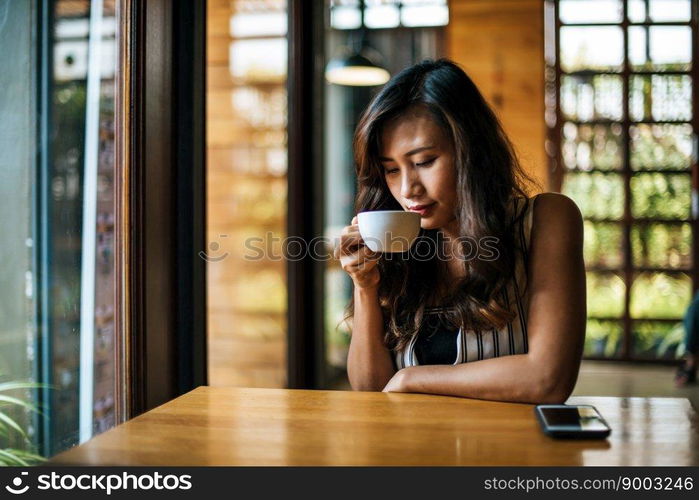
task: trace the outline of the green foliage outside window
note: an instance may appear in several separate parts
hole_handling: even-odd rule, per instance
[[[683,325],[681,321],[675,322],[666,322],[636,321],[633,327],[633,349],[635,356],[643,358],[659,358],[672,359],[676,356],[681,354],[684,331]]]
[[[611,358],[619,355],[623,330],[620,321],[608,321],[593,319],[587,320],[587,327],[584,351],[587,356]]]
[[[631,180],[632,201],[631,206],[633,217],[644,217],[670,219],[685,219],[689,218],[691,185],[689,174],[677,174],[646,173],[635,175]]]
[[[619,275],[612,273],[603,273],[587,272],[587,312],[589,317],[600,318],[615,318],[623,316],[624,310],[625,285],[623,279]]]
[[[632,318],[681,318],[691,299],[692,286],[690,277],[684,274],[652,273],[642,273],[636,277],[631,288],[631,296],[630,313]]]
[[[692,232],[690,223],[676,224],[654,223],[636,224],[631,231],[632,258],[634,267],[658,268],[687,269],[691,268],[691,258]]]
[[[17,391],[47,387],[41,384],[26,382],[9,381],[0,383],[0,466],[27,466],[41,464],[45,458],[33,452],[33,446],[18,418],[21,414],[42,413],[35,405],[29,402],[32,398],[26,397]]]
[[[565,177],[563,191],[575,201],[585,217],[618,220],[623,216],[623,206],[624,201],[623,180],[620,174],[592,173],[568,173]]]
[[[617,223],[596,222],[584,221],[584,253],[587,265],[591,267],[613,269],[617,269],[621,267],[623,263],[622,240],[623,237],[621,224]]]
[[[692,138],[692,127],[687,124],[666,124],[658,125],[640,124],[630,128],[630,158],[632,170],[657,169],[689,169],[691,162]]]
[[[630,314],[632,318],[663,318],[679,320],[675,322],[633,321],[633,356],[645,358],[671,358],[680,353],[683,335],[681,319],[691,298],[692,284],[689,275],[662,273],[661,268],[691,270],[692,233],[690,224],[677,221],[690,218],[691,181],[689,170],[692,161],[691,126],[687,124],[639,125],[630,127],[630,157],[632,170],[636,171],[630,180],[632,216],[636,218],[665,219],[669,222],[637,222],[631,228],[631,258],[634,268],[657,268],[659,272],[647,272],[636,274],[631,285]],[[588,268],[622,271],[624,261],[623,226],[624,187],[622,174],[613,173],[620,160],[621,151],[616,136],[609,127],[565,124],[562,140],[565,167],[577,170],[566,173],[562,191],[574,199],[587,219],[604,219],[612,222],[585,220],[585,260]],[[588,301],[588,320],[585,352],[588,356],[613,357],[619,354],[623,335],[623,322],[603,319],[623,317],[626,285],[622,273],[599,273],[589,271],[587,279]],[[642,172],[649,170],[687,170],[687,174],[675,173]],[[580,172],[587,169],[611,170],[607,172]]]

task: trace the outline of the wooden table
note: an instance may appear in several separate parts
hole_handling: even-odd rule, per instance
[[[542,435],[531,405],[493,402],[438,396],[413,394],[200,387],[184,395],[112,429],[79,446],[54,457],[48,465],[475,465],[699,465],[699,421],[688,400],[675,398],[628,398],[596,397],[570,398],[568,404],[594,404],[612,426],[612,434],[607,441],[558,441]]]

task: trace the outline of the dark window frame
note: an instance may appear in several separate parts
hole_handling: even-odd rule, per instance
[[[323,234],[324,205],[323,201],[322,144],[317,138],[322,136],[322,113],[324,45],[324,14],[325,2],[310,2],[303,0],[288,0],[288,72],[287,77],[288,123],[293,125],[287,128],[288,155],[287,238],[301,238],[306,242],[312,241],[315,236]],[[288,325],[287,348],[287,387],[297,389],[314,389],[323,387],[327,376],[325,362],[324,319],[324,263],[308,257],[287,262],[287,295]]]
[[[164,0],[119,0],[117,5],[119,60],[117,78],[116,225],[116,308],[117,422],[123,422],[207,382],[206,349],[206,310],[205,263],[196,253],[205,248],[205,107],[205,24],[206,2],[191,0],[172,2]]]

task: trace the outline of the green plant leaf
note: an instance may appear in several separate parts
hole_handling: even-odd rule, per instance
[[[46,461],[47,458],[32,452],[20,449],[6,449],[5,451],[11,453],[17,457],[23,459],[31,465],[35,463],[42,463]]]
[[[0,383],[0,392],[3,392],[13,390],[24,389],[47,388],[52,388],[45,384],[30,382],[7,382],[3,383]]]
[[[663,339],[657,349],[657,355],[660,357],[664,356],[667,351],[673,347],[676,349],[676,357],[680,357],[682,355],[677,356],[678,353],[683,353],[685,331],[682,323],[677,323]]]
[[[11,418],[4,414],[5,413],[0,412],[0,421],[2,421],[10,427],[16,431],[25,439],[27,439],[27,437],[23,429]]]
[[[6,403],[12,405],[20,406],[30,411],[37,412],[39,411],[33,404],[14,397],[3,395],[0,394],[0,403]]]
[[[0,449],[0,464],[7,466],[30,466],[26,461],[19,457],[14,453],[12,449]]]

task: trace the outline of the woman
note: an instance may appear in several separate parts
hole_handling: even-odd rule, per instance
[[[398,73],[377,94],[363,114],[355,132],[354,147],[358,181],[356,212],[375,210],[414,210],[422,216],[419,240],[429,242],[436,251],[430,258],[390,258],[390,254],[372,253],[360,238],[356,217],[344,228],[335,254],[355,285],[347,311],[352,333],[348,357],[348,377],[354,390],[428,393],[504,401],[539,403],[562,403],[569,397],[577,378],[584,340],[586,304],[582,218],[576,205],[563,195],[548,192],[531,199],[524,192],[530,181],[519,166],[512,147],[495,116],[469,77],[453,62],[444,59],[419,63]],[[473,257],[472,243],[495,238],[497,251]]]

